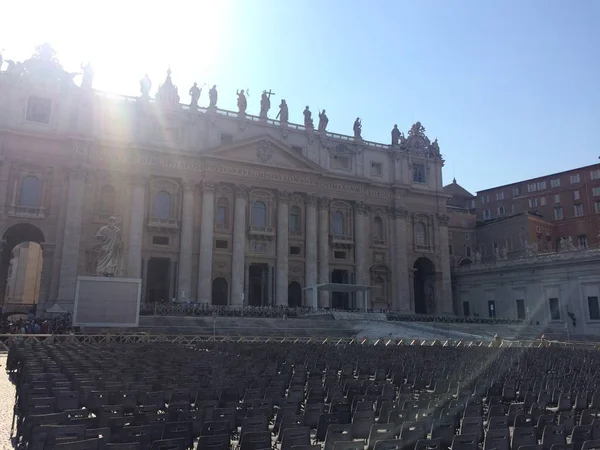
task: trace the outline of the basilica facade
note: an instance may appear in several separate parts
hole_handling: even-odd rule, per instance
[[[3,240],[0,282],[5,285],[11,250],[21,242],[37,242],[42,246],[43,258],[39,304],[44,309],[56,303],[68,310],[73,308],[77,276],[96,275],[98,229],[115,217],[123,240],[120,276],[142,279],[142,302],[186,301],[222,305],[275,306],[313,306],[304,288],[330,282],[373,286],[372,293],[364,299],[360,293],[319,292],[319,306],[346,309],[371,308],[430,314],[452,314],[452,307],[446,203],[448,196],[442,192],[442,158],[436,143],[429,140],[420,122],[390,145],[366,141],[359,136],[347,136],[287,122],[274,120],[261,112],[260,116],[222,110],[212,101],[208,108],[182,104],[169,72],[152,99],[148,91],[138,98],[107,95],[92,89],[89,81],[78,87],[56,62],[36,59],[23,62],[19,70],[0,71],[0,228]]]

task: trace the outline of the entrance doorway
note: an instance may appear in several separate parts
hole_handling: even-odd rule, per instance
[[[346,292],[339,292],[331,291],[331,308],[336,309],[344,310],[353,309],[350,300],[350,293]],[[341,284],[350,284],[350,274],[348,270],[334,269],[331,275],[331,282]]]
[[[228,285],[227,281],[223,278],[216,278],[212,283],[212,305],[219,306],[226,306],[228,303]]]
[[[268,264],[260,263],[254,263],[249,265],[249,291],[248,306],[268,306]]]
[[[302,305],[302,289],[300,283],[294,281],[288,284],[288,306],[292,308],[301,307]]]
[[[21,223],[7,229],[3,236],[5,243],[0,262],[0,304],[17,303],[35,305],[39,302],[41,286],[41,278],[43,255],[40,244],[45,241],[42,231],[35,226],[27,223]]]
[[[435,267],[433,263],[429,258],[421,257],[415,261],[413,268],[414,270],[414,306],[416,314],[434,314],[436,309],[435,296]]]
[[[146,302],[165,303],[170,301],[170,276],[170,258],[150,258],[148,261],[147,278],[146,282],[147,286],[146,298]]]

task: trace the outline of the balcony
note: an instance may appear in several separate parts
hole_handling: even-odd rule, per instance
[[[152,217],[148,219],[147,227],[154,230],[159,231],[177,231],[179,228],[179,220],[171,218],[160,218]]]
[[[265,237],[269,238],[275,236],[275,227],[269,226],[260,226],[250,225],[248,229],[248,231],[249,235],[257,237]]]
[[[371,243],[373,246],[384,247],[385,245],[385,243],[383,239],[371,237]]]
[[[43,207],[34,207],[22,206],[10,205],[8,208],[7,212],[8,216],[34,219],[42,219],[46,217],[46,209]]]
[[[423,252],[431,252],[433,249],[434,248],[430,245],[424,244],[415,244],[415,247],[416,251]]]
[[[354,244],[354,237],[352,236],[341,235],[335,234],[330,234],[330,243],[335,247],[345,248],[349,248],[353,246]]]
[[[104,224],[108,223],[108,219],[111,217],[115,217],[115,218],[119,224],[121,220],[121,219],[119,215],[108,213],[95,213],[93,218],[93,222],[95,223],[99,223]]]
[[[295,230],[289,230],[288,232],[288,236],[291,237],[302,237],[303,235],[301,231]]]

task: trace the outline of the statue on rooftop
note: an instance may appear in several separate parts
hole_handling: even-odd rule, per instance
[[[145,99],[149,99],[152,86],[152,83],[148,75],[149,74],[145,74],[143,78],[140,81],[140,89],[141,97]]]
[[[237,102],[238,110],[239,114],[246,114],[247,104],[246,93],[247,89],[246,91],[242,89],[241,91],[239,90],[236,91],[237,98]]]
[[[81,68],[83,72],[83,76],[81,84],[81,87],[85,89],[91,89],[93,84],[94,72],[92,68],[90,63],[88,62],[85,66],[82,62],[81,67]]]
[[[123,244],[121,237],[121,231],[116,225],[117,221],[115,217],[110,217],[108,221],[108,225],[101,227],[96,234],[96,239],[100,241],[96,247],[100,252],[100,256],[96,265],[96,276],[113,277],[119,275],[122,256]]]
[[[397,124],[395,124],[391,132],[391,145],[394,146],[398,146],[399,144],[401,133],[399,129]]]
[[[204,86],[201,88],[198,87],[196,82],[194,82],[192,87],[191,87],[189,91],[189,95],[191,96],[190,107],[194,108],[194,109],[198,108],[198,102],[201,95],[202,89]]]
[[[314,129],[314,125],[312,117],[312,114],[309,108],[309,106],[306,106],[304,112],[303,110],[304,120],[304,125],[307,130],[312,130]]]
[[[264,119],[268,118],[267,117],[268,112],[271,106],[270,97],[271,95],[275,95],[275,93],[272,93],[270,89],[267,93],[267,91],[263,90],[261,97],[260,106],[260,112],[259,116]]]
[[[209,91],[209,108],[215,108],[217,105],[218,96],[217,87],[218,86],[214,85],[213,86]]]
[[[354,123],[353,128],[354,134],[354,138],[358,140],[362,139],[361,132],[362,134],[362,125],[361,120],[358,116]]]
[[[285,99],[282,99],[280,104],[279,107],[280,111],[278,113],[276,117],[276,121],[278,119],[283,123],[287,123],[289,120],[289,115],[288,106]]]
[[[430,147],[430,151],[433,157],[434,156],[440,156],[440,151],[437,137],[431,144]]]
[[[326,110],[324,108],[323,112],[319,111],[319,116],[318,131],[321,132],[325,132],[328,124],[329,120],[326,114]]]

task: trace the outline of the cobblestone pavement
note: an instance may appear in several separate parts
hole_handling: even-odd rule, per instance
[[[14,387],[9,380],[8,376],[6,373],[6,366],[7,354],[0,354],[0,450],[14,450],[10,440],[10,431],[12,420],[15,392]]]

